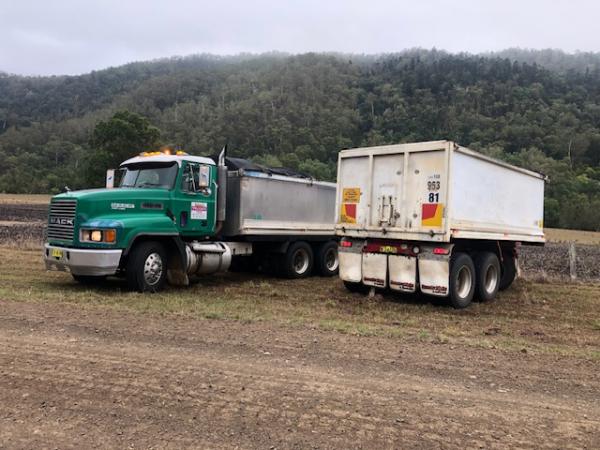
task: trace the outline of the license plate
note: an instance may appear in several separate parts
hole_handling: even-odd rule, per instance
[[[60,259],[63,257],[63,251],[59,249],[55,248],[54,247],[51,251],[51,256],[55,258]]]

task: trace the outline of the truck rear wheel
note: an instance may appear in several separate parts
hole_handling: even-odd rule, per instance
[[[338,249],[338,245],[336,241],[327,241],[318,246],[315,258],[315,264],[318,274],[322,276],[333,276],[337,274],[339,268]]]
[[[311,247],[306,242],[298,241],[289,245],[286,253],[284,259],[283,271],[285,276],[289,278],[303,278],[307,276],[311,273],[313,265],[313,252]]]
[[[499,285],[499,290],[504,290],[510,287],[516,276],[517,271],[516,266],[516,258],[512,255],[508,254],[504,254],[502,265],[502,274],[501,279]]]
[[[474,297],[476,281],[475,268],[471,258],[467,253],[457,252],[451,259],[449,284],[450,288],[450,302],[454,308],[461,309],[470,305]]]
[[[137,244],[134,248],[129,256],[126,266],[126,277],[129,288],[141,292],[157,292],[163,288],[166,280],[167,270],[167,255],[164,247],[161,243],[153,241],[148,241]]]
[[[501,278],[501,270],[498,258],[493,252],[479,252],[475,258],[475,266],[477,279],[476,286],[476,290],[477,298],[482,301],[489,301],[494,299],[498,291]]]

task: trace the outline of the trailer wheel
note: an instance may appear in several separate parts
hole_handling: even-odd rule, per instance
[[[516,266],[516,259],[513,255],[509,255],[505,254],[502,264],[502,274],[501,279],[499,285],[499,290],[504,290],[510,287],[516,276],[517,271]]]
[[[476,288],[477,298],[483,301],[489,301],[494,299],[498,291],[501,278],[501,270],[498,258],[493,252],[480,252],[475,258],[475,266],[477,279]]]
[[[289,245],[289,246],[284,258],[283,271],[285,276],[289,278],[303,278],[307,276],[311,273],[313,265],[313,252],[311,247],[306,242],[298,241]]]
[[[475,268],[471,257],[465,253],[458,252],[452,256],[450,267],[450,278],[449,282],[450,290],[450,302],[454,308],[461,309],[470,305],[474,297],[476,281]]]
[[[318,246],[315,258],[315,264],[318,274],[322,276],[335,276],[338,272],[339,267],[338,250],[338,245],[336,241],[327,241]]]
[[[357,282],[343,281],[345,287],[349,292],[361,294],[366,294],[369,292],[370,288],[371,287],[367,286],[360,282]]]
[[[126,266],[126,277],[129,288],[141,292],[157,292],[163,288],[166,280],[167,270],[167,255],[164,247],[161,243],[153,241],[146,241],[136,245],[129,256]]]

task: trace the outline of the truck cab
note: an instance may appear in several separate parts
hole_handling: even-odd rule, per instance
[[[337,272],[337,245],[334,239],[333,218],[318,229],[296,219],[297,209],[277,208],[277,222],[268,222],[272,200],[282,193],[270,183],[291,184],[322,197],[321,189],[328,189],[327,201],[333,217],[335,185],[295,179],[268,175],[264,178],[255,178],[264,184],[247,184],[248,175],[241,171],[233,172],[232,191],[227,198],[228,169],[225,163],[225,150],[220,154],[218,164],[212,159],[169,150],[164,152],[144,152],[120,164],[120,181],[117,187],[112,187],[112,170],[107,175],[107,188],[67,192],[52,197],[49,209],[47,239],[44,248],[46,269],[68,271],[79,282],[94,282],[111,275],[124,275],[131,289],[142,291],[158,291],[167,279],[173,284],[189,284],[188,275],[201,275],[228,270],[233,258],[248,256],[258,249],[263,253],[284,255],[297,265],[287,273],[297,278],[311,273],[314,256],[328,253],[331,276]],[[243,214],[250,214],[256,226],[252,228],[246,227]],[[315,208],[308,203],[301,217],[308,218]],[[248,200],[240,201],[248,193],[253,198],[252,211],[248,210]],[[226,207],[230,204],[229,227],[226,222]],[[291,247],[297,254],[287,255]],[[229,230],[229,235],[224,236],[224,230]],[[281,218],[294,220],[281,222]]]
[[[62,193],[52,198],[49,209],[47,240],[44,251],[46,268],[70,271],[78,281],[91,281],[97,278],[115,274],[123,269],[122,261],[131,254],[133,248],[146,241],[160,239],[162,248],[155,248],[154,256],[148,262],[145,272],[161,272],[161,277],[167,276],[158,268],[166,263],[160,258],[174,249],[180,260],[186,254],[181,242],[183,237],[190,236],[201,239],[214,235],[216,224],[217,167],[214,161],[209,158],[188,155],[182,152],[167,154],[159,152],[146,152],[123,162],[120,167],[122,175],[119,186],[115,188],[95,189]],[[132,282],[134,288],[149,287],[154,279],[150,276],[148,286],[137,286],[138,281]]]

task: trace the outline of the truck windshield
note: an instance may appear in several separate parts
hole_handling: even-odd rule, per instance
[[[153,163],[133,164],[121,168],[125,170],[120,183],[120,187],[125,188],[153,188],[170,189],[173,187],[176,177],[178,168],[177,163]]]

